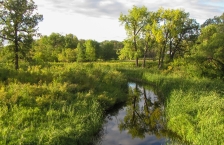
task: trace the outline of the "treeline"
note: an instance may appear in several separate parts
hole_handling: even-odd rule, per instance
[[[119,20],[125,27],[127,34],[127,38],[124,42],[124,48],[120,52],[119,59],[136,59],[136,66],[139,66],[138,58],[144,58],[143,67],[145,67],[145,61],[146,57],[150,52],[155,54],[153,59],[158,61],[158,69],[164,68],[166,69],[167,65],[181,65],[187,67],[189,63],[194,64],[198,68],[193,71],[197,71],[200,75],[204,75],[212,77],[224,77],[224,13],[220,16],[216,16],[207,20],[200,26],[195,19],[190,18],[188,13],[181,9],[167,9],[161,8],[154,12],[149,12],[145,6],[141,7],[133,6],[126,15],[122,14],[120,15]]]
[[[34,13],[37,7],[34,2],[30,2],[31,9],[25,2],[21,7],[23,9],[17,9],[17,2],[11,0],[9,4],[6,0],[1,3],[3,9],[0,12],[1,32],[0,37],[2,41],[8,40],[8,45],[3,45],[0,49],[0,62],[14,62],[15,69],[19,69],[19,60],[29,62],[29,63],[40,64],[48,62],[90,62],[100,60],[114,60],[118,59],[122,60],[127,59],[129,60],[136,59],[136,66],[139,66],[139,58],[143,58],[143,67],[145,67],[147,58],[158,62],[158,69],[167,69],[169,64],[171,69],[176,66],[181,66],[185,69],[196,71],[200,75],[207,76],[215,78],[219,77],[224,78],[224,14],[210,18],[201,25],[194,19],[190,18],[190,14],[181,9],[167,9],[161,8],[156,11],[148,11],[145,6],[139,7],[135,6],[125,15],[121,13],[119,20],[125,27],[127,33],[127,37],[123,42],[115,41],[117,40],[99,42],[92,40],[87,40],[79,39],[73,34],[68,34],[64,35],[57,33],[53,33],[48,36],[42,36],[35,40],[33,38],[37,36],[36,27],[43,18],[42,15],[36,14],[31,15],[29,14]],[[189,68],[188,64],[192,64],[196,66],[196,68]],[[15,5],[15,7],[8,7],[8,5]],[[30,10],[29,12],[24,10]]]
[[[22,48],[19,53],[19,58],[23,60],[25,60],[29,62],[39,63],[50,62],[83,62],[101,60],[108,60],[117,59],[118,57],[117,53],[123,46],[122,42],[116,41],[115,40],[109,41],[98,42],[94,40],[87,40],[81,39],[79,40],[76,36],[72,34],[68,34],[64,35],[57,33],[53,33],[48,36],[42,36],[38,39],[37,40],[33,40],[29,48],[28,49]],[[0,54],[1,56],[1,62],[5,62],[13,60],[13,43],[1,48]]]

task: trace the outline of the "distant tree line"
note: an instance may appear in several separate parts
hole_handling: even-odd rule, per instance
[[[68,34],[64,35],[57,33],[53,33],[48,36],[42,36],[38,39],[32,41],[28,50],[24,48],[19,52],[19,59],[34,63],[55,62],[87,62],[100,60],[104,61],[111,60],[115,60],[119,57],[118,56],[117,52],[122,48],[123,48],[123,43],[115,40],[111,40],[111,41],[106,40],[102,42],[98,42],[94,40],[87,40],[81,39],[79,40],[76,36],[72,34]],[[0,52],[1,58],[1,62],[5,62],[13,60],[12,48],[13,46],[10,42],[9,45],[2,47]],[[24,53],[24,55],[21,54]]]

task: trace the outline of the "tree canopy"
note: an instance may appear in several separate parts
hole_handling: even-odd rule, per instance
[[[2,0],[0,4],[0,27],[1,25],[0,32],[0,37],[4,40],[8,40],[10,44],[12,44],[14,48],[13,53],[14,51],[14,57],[15,69],[19,69],[18,59],[19,61],[19,52],[27,46],[27,43],[30,44],[31,40],[35,35],[36,37],[37,27],[38,23],[43,20],[43,16],[34,12],[37,10],[37,6],[34,4],[33,0]],[[22,49],[21,44],[23,44],[23,48]]]

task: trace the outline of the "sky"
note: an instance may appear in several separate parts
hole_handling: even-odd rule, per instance
[[[39,33],[43,35],[49,35],[53,32],[62,34],[63,35],[70,33],[76,35],[80,39],[90,39],[95,40],[99,42],[106,40],[116,40],[120,41],[124,40],[127,36],[124,27],[120,23],[118,19],[121,13],[128,14],[128,10],[132,9],[133,5],[141,7],[142,6],[146,6],[149,11],[157,11],[160,7],[174,9],[184,9],[185,11],[190,13],[190,18],[196,19],[198,23],[202,24],[206,19],[211,18],[215,16],[220,16],[224,11],[224,0],[33,0],[38,7],[38,13],[43,14],[44,20],[38,24],[39,29]]]

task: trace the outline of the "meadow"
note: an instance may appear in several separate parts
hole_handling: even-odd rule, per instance
[[[43,65],[35,65],[31,66],[24,63],[17,72],[9,65],[1,63],[0,71],[0,144],[4,145],[25,144],[40,145],[44,144],[48,145],[71,144],[94,144],[97,140],[97,136],[102,128],[103,123],[106,112],[118,103],[125,102],[128,98],[128,89],[127,82],[132,81],[146,83],[154,86],[166,102],[165,104],[166,128],[181,137],[181,141],[191,144],[222,144],[224,141],[223,133],[224,135],[224,85],[222,80],[199,77],[192,77],[191,72],[171,66],[167,66],[165,70],[159,70],[155,68],[153,62],[148,63],[148,68],[135,67],[134,62],[128,62],[113,61],[109,62],[73,63],[47,63]]]
[[[73,63],[69,64],[49,64],[45,66],[22,66],[20,70],[16,71],[8,68],[11,66],[1,64],[0,77],[1,81],[0,86],[0,144],[6,145],[19,144],[88,144],[94,142],[94,138],[101,128],[103,121],[105,111],[117,103],[125,101],[127,88],[127,81],[124,75],[107,65],[103,66],[90,63],[82,64]]]

